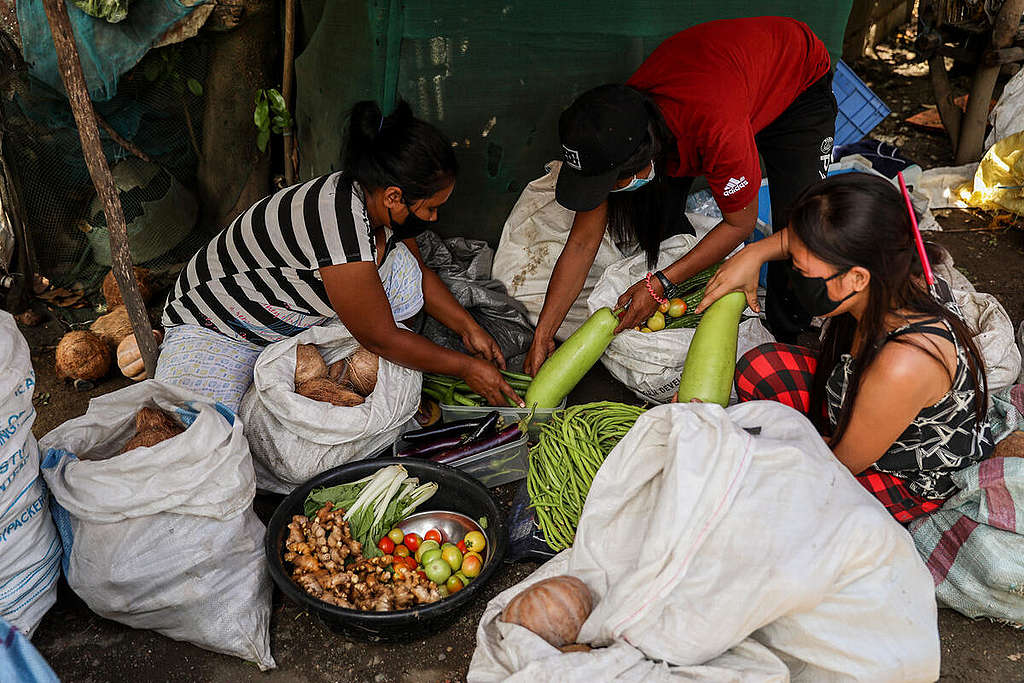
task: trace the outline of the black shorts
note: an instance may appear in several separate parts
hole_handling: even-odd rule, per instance
[[[806,187],[826,177],[831,158],[838,107],[832,91],[832,72],[829,71],[805,90],[771,123],[754,136],[758,150],[764,162],[771,200],[773,230],[780,230],[788,224],[789,210],[793,202]],[[790,269],[789,261],[770,262],[767,271],[765,316],[768,328],[780,342],[794,343],[798,333],[808,328],[812,317],[799,303],[790,290],[788,273]]]

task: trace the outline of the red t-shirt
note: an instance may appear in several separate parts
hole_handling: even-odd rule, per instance
[[[806,89],[830,69],[830,58],[824,45],[803,22],[783,17],[761,17],[708,22],[687,29],[662,42],[626,83],[649,94],[658,105],[678,144],[678,162],[671,160],[665,170],[671,176],[705,176],[721,211],[730,212],[741,209],[756,199],[761,181],[759,160],[754,135],[774,120]]]

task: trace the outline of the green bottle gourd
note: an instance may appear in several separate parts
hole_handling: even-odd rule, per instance
[[[602,355],[613,338],[619,319],[609,308],[605,307],[595,312],[545,361],[530,384],[525,397],[527,408],[536,404],[537,409],[555,409]]]
[[[677,395],[678,402],[685,403],[695,399],[724,406],[728,404],[735,371],[738,336],[738,327],[741,314],[746,307],[746,298],[743,292],[731,292],[714,302],[705,312],[697,327],[687,354]]]

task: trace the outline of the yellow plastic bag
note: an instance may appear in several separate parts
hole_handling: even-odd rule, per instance
[[[968,205],[976,208],[988,210],[1005,210],[1024,215],[1024,131],[1006,137],[999,141],[988,150],[979,165],[972,184],[967,182],[957,190],[958,197]]]

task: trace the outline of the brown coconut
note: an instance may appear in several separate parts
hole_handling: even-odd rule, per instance
[[[137,434],[128,441],[122,449],[121,453],[125,453],[139,447],[151,447],[173,437],[178,435],[184,431],[180,427],[177,429],[172,429],[165,427],[159,427]]]
[[[296,347],[296,367],[294,381],[296,387],[310,380],[327,377],[328,373],[327,365],[317,348],[311,344],[301,344]]]
[[[122,296],[112,271],[110,271],[103,280],[102,285],[102,293],[107,304],[109,310],[124,303]],[[136,267],[133,270],[143,301],[147,304],[152,296],[153,292],[148,280],[149,270],[144,268]]]
[[[110,369],[111,361],[111,351],[107,343],[94,333],[86,330],[76,330],[66,334],[59,342],[56,351],[56,373],[59,379],[85,380],[92,381],[104,377]]]
[[[88,328],[109,344],[115,348],[127,337],[133,334],[130,320],[125,305],[115,306],[108,314],[100,317]]]
[[[360,347],[354,354],[347,359],[347,370],[344,379],[356,392],[365,397],[372,393],[376,385],[379,366],[379,357],[375,354]]]
[[[364,402],[363,397],[343,387],[327,378],[314,378],[298,386],[297,393],[313,400],[331,403],[336,406],[349,407],[358,406]]]
[[[328,367],[328,378],[335,382],[344,383],[346,382],[347,372],[347,358],[333,363]]]
[[[181,426],[176,419],[164,411],[156,408],[144,407],[136,414],[136,432],[141,433],[158,429],[164,429],[181,430]]]

